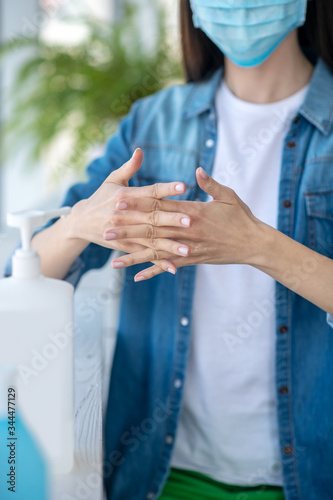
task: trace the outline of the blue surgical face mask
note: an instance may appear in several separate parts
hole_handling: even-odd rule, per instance
[[[292,30],[303,25],[305,21],[307,4],[307,0],[190,0],[191,7],[193,12],[193,20],[196,27],[202,29],[206,34],[228,58],[238,65],[250,67],[260,64],[269,56]]]

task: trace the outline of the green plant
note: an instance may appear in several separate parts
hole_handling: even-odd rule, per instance
[[[88,34],[84,42],[74,46],[51,45],[38,38],[19,38],[4,46],[0,50],[3,56],[10,54],[15,50],[31,47],[31,55],[19,69],[12,91],[14,107],[4,129],[6,151],[13,150],[18,140],[25,140],[29,146],[30,159],[40,159],[42,155],[64,131],[70,131],[71,145],[65,164],[80,171],[86,165],[89,146],[98,143],[103,143],[114,131],[120,118],[127,114],[133,102],[137,99],[153,93],[170,83],[181,78],[181,70],[177,55],[168,42],[164,17],[160,16],[159,36],[154,51],[147,51],[140,39],[134,11],[127,8],[123,21],[115,25],[95,20],[84,19]]]

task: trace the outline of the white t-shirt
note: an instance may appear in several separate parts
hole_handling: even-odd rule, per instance
[[[197,268],[192,322],[191,343],[181,416],[172,459],[172,466],[200,472],[218,481],[240,486],[261,484],[282,485],[276,409],[275,382],[275,337],[274,280],[259,270],[247,265],[221,265],[199,264]],[[278,102],[267,104],[256,104],[243,101],[234,96],[223,81],[216,95],[216,104],[218,120],[218,142],[212,177],[220,183],[231,187],[259,219],[276,228],[277,224],[279,177],[282,158],[283,142],[290,125],[305,97],[308,86],[291,97]]]

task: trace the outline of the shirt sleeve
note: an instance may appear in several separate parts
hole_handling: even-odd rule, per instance
[[[120,123],[117,132],[111,137],[107,143],[104,155],[89,164],[86,170],[87,178],[86,182],[77,183],[69,188],[60,206],[72,206],[82,199],[87,199],[93,194],[104,181],[111,172],[121,167],[131,157],[132,153],[131,139],[136,115],[137,103],[135,103],[130,112]],[[107,261],[112,251],[110,249],[91,243],[72,264],[64,279],[65,280],[76,286],[83,274],[91,269],[96,269],[102,267]],[[4,271],[4,277],[8,277],[12,274],[11,264],[12,254],[7,261]],[[57,219],[53,219],[40,229],[34,232],[34,234],[52,225]]]

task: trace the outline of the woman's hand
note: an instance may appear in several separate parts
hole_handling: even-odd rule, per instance
[[[122,218],[123,227],[111,230],[119,240],[125,239],[140,238],[143,244],[149,248],[120,257],[111,261],[114,267],[127,266],[160,259],[166,258],[177,267],[202,263],[217,264],[260,264],[260,250],[263,233],[262,223],[252,214],[250,210],[231,189],[221,185],[214,180],[201,169],[196,169],[197,180],[200,187],[213,197],[213,201],[205,203],[200,202],[169,200],[159,200],[148,198],[122,198],[117,207],[123,210],[124,214]],[[162,272],[160,268],[154,266],[139,272],[134,280],[148,279]],[[190,224],[187,228],[173,223],[172,216],[181,213],[186,214],[190,220]],[[189,248],[188,256],[177,256],[179,243]],[[173,240],[177,241],[176,245]]]
[[[185,184],[180,182],[162,183],[140,187],[128,187],[128,183],[131,177],[138,171],[142,164],[143,154],[141,150],[137,149],[130,160],[120,168],[112,172],[99,188],[88,199],[82,200],[72,208],[70,228],[71,232],[70,237],[90,243],[91,242],[110,248],[128,252],[136,252],[145,251],[150,244],[149,240],[140,239],[135,236],[120,240],[112,240],[112,235],[107,229],[111,227],[118,227],[122,222],[123,211],[115,207],[122,198],[146,200],[146,198],[153,199],[157,202],[160,198],[178,195],[184,192],[186,188]],[[163,214],[166,224],[176,226],[182,226],[181,220],[187,217],[183,214]],[[177,272],[175,265],[164,259],[153,259],[154,263],[161,269],[173,273]],[[136,224],[136,212],[132,213],[128,212],[128,224]],[[172,249],[180,247],[176,242],[172,242]],[[164,248],[168,249],[170,244],[165,243]],[[166,252],[165,256],[172,255]]]

